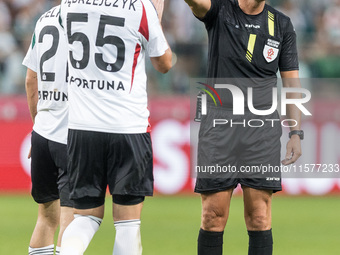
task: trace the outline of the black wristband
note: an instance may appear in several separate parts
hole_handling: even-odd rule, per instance
[[[294,130],[289,133],[289,137],[290,139],[292,135],[297,135],[301,138],[299,139],[302,140],[304,139],[304,134],[303,130]]]

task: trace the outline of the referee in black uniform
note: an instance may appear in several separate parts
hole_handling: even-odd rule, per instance
[[[256,109],[269,109],[272,104],[272,88],[276,86],[276,74],[279,69],[283,81],[283,87],[300,88],[298,59],[295,30],[289,18],[268,5],[262,0],[185,0],[192,10],[195,16],[205,24],[209,38],[208,78],[217,79],[233,79],[237,87],[242,90],[247,99],[247,88],[251,86],[253,90],[253,104]],[[201,194],[202,202],[202,220],[198,240],[198,255],[213,255],[222,254],[223,234],[228,218],[230,202],[233,190],[239,184],[243,187],[244,215],[249,237],[249,254],[264,255],[272,254],[273,244],[271,225],[271,199],[273,193],[281,190],[281,180],[280,175],[272,178],[257,178],[258,176],[226,176],[214,178],[205,178],[198,175],[195,191]],[[224,166],[255,166],[266,165],[281,166],[280,152],[281,148],[280,139],[282,131],[280,122],[273,123],[266,123],[262,128],[252,128],[239,125],[234,126],[220,125],[213,127],[213,119],[230,119],[239,123],[241,117],[247,120],[254,119],[279,119],[278,111],[266,116],[259,116],[252,114],[246,107],[244,116],[234,116],[232,111],[233,101],[230,93],[223,92],[218,90],[223,105],[216,107],[208,101],[207,115],[202,116],[199,135],[198,158],[198,165],[209,166],[219,165]],[[291,128],[290,139],[287,145],[287,152],[282,164],[286,165],[294,163],[301,156],[301,148],[300,141],[303,137],[303,132],[300,128],[301,112],[295,105],[287,105],[287,117],[296,121],[297,125]],[[289,98],[301,98],[300,93],[289,93]]]

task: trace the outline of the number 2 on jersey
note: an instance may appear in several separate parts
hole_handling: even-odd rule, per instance
[[[45,26],[41,31],[39,37],[39,43],[43,43],[44,36],[47,35],[52,35],[52,44],[51,48],[44,53],[41,57],[40,62],[40,69],[41,81],[52,82],[56,81],[55,80],[55,73],[49,72],[44,72],[43,69],[43,63],[50,59],[56,55],[59,43],[59,33],[58,29],[54,26]]]
[[[108,63],[104,61],[102,53],[95,53],[95,63],[98,68],[103,71],[110,72],[117,72],[123,67],[125,59],[125,46],[124,42],[121,38],[112,35],[104,36],[105,27],[108,25],[122,27],[124,27],[125,23],[125,19],[123,18],[101,15],[96,39],[96,47],[102,47],[105,45],[112,45],[116,46],[117,50],[117,60],[113,63]],[[67,16],[67,31],[69,44],[72,44],[77,41],[81,43],[83,47],[83,55],[81,59],[77,60],[74,58],[72,50],[69,52],[70,60],[72,67],[78,69],[82,69],[86,68],[89,62],[90,56],[90,42],[86,34],[80,32],[76,32],[72,33],[72,23],[77,22],[81,22],[88,23],[88,14],[82,13],[69,13]]]

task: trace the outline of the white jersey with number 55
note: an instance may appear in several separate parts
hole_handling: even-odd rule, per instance
[[[37,73],[39,99],[37,106],[37,114],[34,121],[33,130],[40,135],[50,140],[61,143],[66,144],[67,140],[68,122],[68,105],[67,82],[67,42],[62,28],[59,23],[59,16],[60,6],[56,6],[42,15],[37,22],[34,32],[31,45],[23,62],[26,67]]]
[[[168,48],[156,11],[150,0],[62,0],[61,9],[61,21],[68,39],[69,57],[69,95],[70,107],[69,128],[74,129],[113,133],[144,133],[148,131],[149,124],[148,120],[149,114],[147,107],[147,96],[146,89],[147,79],[145,69],[145,57],[147,52],[150,57],[158,57],[163,55]]]

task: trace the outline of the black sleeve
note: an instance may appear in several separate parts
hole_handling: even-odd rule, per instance
[[[279,61],[279,67],[280,71],[288,71],[299,70],[298,56],[296,38],[296,33],[292,23],[290,19],[287,23],[287,24],[283,38],[282,47],[280,56]]]
[[[204,22],[206,27],[208,28],[212,26],[214,23],[217,17],[218,13],[220,9],[221,0],[211,0],[211,7],[210,9],[203,18],[199,18],[197,17],[200,21]]]

